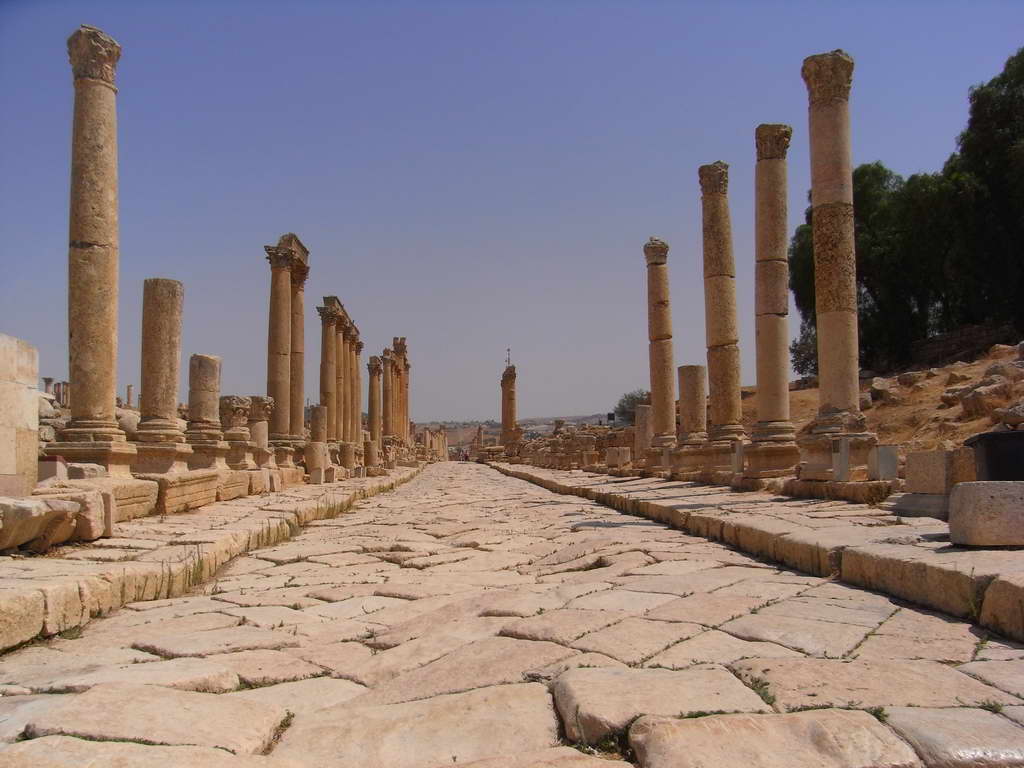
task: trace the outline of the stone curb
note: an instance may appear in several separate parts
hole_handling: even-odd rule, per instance
[[[869,527],[839,527],[812,531],[776,518],[727,510],[712,501],[695,510],[631,497],[628,493],[607,492],[581,484],[566,483],[553,478],[498,463],[486,463],[500,473],[538,485],[554,493],[579,496],[627,514],[649,518],[695,536],[725,542],[738,550],[806,572],[879,592],[925,607],[968,619],[1000,634],[1024,641],[1024,552],[998,549],[968,550],[952,547],[918,547],[899,541],[900,527],[885,527],[895,535],[888,539]],[[916,529],[940,537],[949,527],[937,519],[934,526]],[[587,479],[602,481],[603,475],[586,475]],[[621,483],[626,478],[607,478]]]
[[[105,615],[129,603],[178,597],[213,577],[219,568],[241,554],[280,543],[299,533],[310,522],[335,516],[349,509],[359,501],[391,490],[417,477],[423,470],[422,465],[396,476],[368,478],[365,486],[353,489],[325,487],[320,497],[300,501],[272,498],[263,500],[243,519],[178,539],[172,544],[148,551],[134,560],[117,563],[101,570],[75,575],[60,575],[27,580],[24,587],[13,579],[0,579],[0,653],[40,637],[50,636],[87,624],[92,618]],[[80,564],[75,561],[54,560],[59,563]]]

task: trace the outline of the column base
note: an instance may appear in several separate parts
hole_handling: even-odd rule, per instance
[[[270,449],[275,453],[275,461],[278,469],[296,469],[296,465],[294,459],[295,447],[289,443],[277,442],[271,442]]]
[[[137,451],[136,459],[132,462],[132,474],[165,474],[180,473],[188,471],[190,458],[193,454],[192,446],[179,442],[136,442],[135,446]]]
[[[73,442],[55,442],[47,445],[45,451],[47,456],[60,456],[70,463],[89,463],[104,466],[109,477],[131,478],[131,466],[137,455],[136,445],[125,441],[121,432],[121,440]],[[63,437],[74,430],[63,430]]]
[[[796,475],[796,467],[800,460],[800,450],[794,441],[773,442],[765,441],[756,441],[744,447],[745,464],[743,474],[744,478],[765,478],[791,476]]]
[[[692,482],[699,481],[704,461],[703,454],[703,441],[684,442],[671,452],[671,459],[670,478],[674,480]]]
[[[864,432],[854,433],[829,431],[815,434],[812,428],[812,433],[797,440],[801,460],[798,467],[797,477],[801,480],[860,482],[869,480],[869,454],[877,444],[877,436],[873,433]]]
[[[227,441],[229,446],[229,450],[227,458],[227,464],[230,469],[235,470],[239,470],[250,471],[258,468],[253,458],[254,443],[246,441]]]
[[[190,443],[192,450],[192,454],[188,459],[188,469],[192,470],[201,469],[214,469],[220,471],[228,471],[227,458],[230,448],[226,441],[214,441],[201,443]]]
[[[340,460],[341,466],[348,470],[353,470],[356,466],[356,458],[355,443],[344,442],[340,444]]]
[[[137,473],[136,478],[158,482],[159,490],[155,512],[157,514],[173,514],[187,511],[201,507],[216,501],[218,487],[220,480],[217,470],[187,470],[182,472],[166,473]]]

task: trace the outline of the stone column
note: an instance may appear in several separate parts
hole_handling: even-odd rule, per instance
[[[47,445],[47,454],[65,456],[68,460],[104,464],[112,474],[127,475],[136,451],[126,442],[115,415],[118,328],[118,300],[119,248],[117,135],[115,71],[121,52],[119,44],[97,28],[82,26],[71,35],[67,43],[75,90],[71,155],[68,278],[69,377],[76,391],[69,425],[61,431],[60,442]],[[68,405],[70,385],[61,387],[62,401]]]
[[[221,368],[221,358],[217,356],[194,354],[190,357],[189,370],[189,397],[188,401],[189,415],[186,438],[190,444],[217,443],[223,441],[223,431],[221,426],[219,407]]]
[[[338,401],[337,418],[335,429],[339,442],[345,442],[345,402],[345,362],[348,358],[345,353],[345,336],[349,318],[343,315],[338,318],[337,326],[338,334],[335,338],[335,397]]]
[[[795,442],[795,430],[791,421],[788,383],[789,357],[788,307],[789,279],[788,269],[787,172],[786,156],[793,130],[786,124],[761,124],[755,131],[757,158],[755,174],[755,289],[757,384],[757,422],[752,431],[752,444],[745,449],[746,464],[744,474],[748,478],[776,477],[794,473],[800,455]]]
[[[270,447],[269,438],[269,424],[276,406],[274,401],[271,397],[257,396],[250,396],[250,407],[247,419],[253,451],[253,458],[260,469],[278,470],[275,453]]]
[[[517,419],[516,388],[517,372],[515,366],[510,364],[505,368],[500,381],[501,389],[501,435],[500,440],[501,444],[507,446],[514,442],[514,438]]]
[[[271,267],[271,281],[269,319],[267,393],[278,405],[274,411],[270,427],[271,439],[287,441],[290,437],[291,357],[292,332],[291,327],[291,309],[292,287],[291,270],[294,260],[292,252],[286,248],[274,246],[264,246]]]
[[[341,367],[342,371],[342,386],[340,393],[341,400],[339,404],[342,422],[342,432],[340,438],[341,442],[351,442],[351,389],[352,385],[351,370],[351,360],[350,355],[352,347],[353,327],[352,321],[347,321],[343,328]]]
[[[134,392],[134,388],[132,384],[128,384],[126,388],[126,408],[133,408]]]
[[[357,409],[359,401],[357,351],[359,340],[358,331],[353,324],[353,331],[348,343],[348,362],[347,371],[349,383],[346,389],[348,400],[348,414],[347,421],[348,427],[347,442],[354,444],[361,442],[361,437],[359,427],[359,415]]]
[[[363,440],[362,414],[362,361],[361,354],[364,348],[364,344],[358,340],[355,346],[355,374],[356,384],[355,388],[356,392],[355,396],[356,402],[356,441],[358,445],[362,446]]]
[[[136,433],[138,455],[132,470],[137,473],[157,473],[180,472],[186,470],[191,448],[184,444],[185,436],[178,423],[178,392],[183,302],[183,285],[179,281],[156,278],[144,280],[142,316],[141,371],[140,382],[146,398],[140,404],[141,416]]]
[[[668,469],[668,452],[675,444],[675,390],[671,315],[667,261],[669,245],[653,236],[643,247],[647,268],[649,359],[651,402],[651,426],[653,434],[647,463],[648,469]],[[636,456],[638,461],[644,457]]]
[[[832,440],[839,437],[849,438],[851,480],[866,479],[867,452],[877,441],[874,435],[866,432],[866,421],[859,407],[859,355],[849,99],[854,63],[847,53],[840,50],[805,58],[801,73],[808,90],[811,167],[812,234],[815,266],[815,286],[819,381],[819,412],[807,436],[800,441],[802,457],[800,479],[832,480]]]
[[[405,437],[407,442],[411,442],[412,437],[411,432],[411,419],[409,398],[410,390],[411,366],[408,360],[407,354],[403,354],[404,374],[402,380],[402,401],[403,427],[405,431]]]
[[[322,329],[320,371],[320,399],[326,410],[327,441],[333,441],[337,440],[336,361],[336,325],[338,318],[336,311],[330,306],[321,306],[316,309],[321,317]]]
[[[678,377],[680,412],[680,427],[677,441],[679,446],[672,454],[672,479],[681,480],[695,480],[699,478],[703,465],[703,451],[707,438],[707,417],[706,370],[704,365],[685,365],[678,368]]]
[[[44,384],[44,392],[48,394],[53,394],[53,382],[55,380],[51,377],[43,377],[42,380]]]
[[[310,484],[318,484],[333,481],[333,477],[328,477],[328,472],[333,473],[328,457],[326,441],[327,437],[327,408],[322,405],[311,407],[310,432],[310,440],[304,447],[306,468]]]
[[[367,453],[366,466],[377,466],[377,452],[381,444],[382,435],[381,382],[383,367],[379,356],[370,356],[368,362],[368,415],[370,438],[369,443],[371,447]]]
[[[393,413],[393,363],[391,349],[384,349],[381,357],[382,367],[382,431],[384,436],[394,436]]]
[[[293,440],[301,442],[305,440],[305,432],[304,357],[304,289],[310,267],[297,260],[291,270],[290,323],[291,346],[290,351],[290,401],[289,426]]]
[[[699,167],[699,175],[702,197],[703,267],[705,302],[705,317],[711,421],[708,444],[705,449],[704,479],[708,482],[722,481],[724,477],[713,477],[715,473],[731,472],[736,442],[743,442],[740,366],[735,288],[735,270],[728,199],[728,166],[720,161]]]

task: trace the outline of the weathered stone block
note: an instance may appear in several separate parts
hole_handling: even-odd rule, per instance
[[[39,401],[37,388],[38,374],[38,351],[25,341],[0,333],[0,494],[19,496],[30,494],[38,479]]]
[[[952,543],[967,546],[1024,546],[1024,482],[1008,481],[983,481],[958,484],[953,490],[950,498],[949,521],[950,539]]]

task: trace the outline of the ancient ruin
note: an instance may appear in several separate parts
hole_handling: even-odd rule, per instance
[[[263,249],[270,266],[266,382],[231,383],[236,348],[193,353],[183,332],[190,281],[149,277],[143,285],[139,380],[117,398],[119,251],[115,72],[122,48],[101,30],[83,25],[67,40],[74,82],[68,272],[68,380],[28,342],[0,333],[0,764],[17,768],[54,765],[431,768],[455,764],[482,768],[722,766],[948,767],[1024,765],[1024,477],[1020,473],[1024,346],[994,345],[984,359],[884,377],[860,372],[849,99],[854,60],[841,50],[806,58],[801,69],[808,93],[819,386],[789,381],[788,124],[756,127],[754,258],[735,259],[726,162],[699,166],[706,363],[675,366],[667,242],[652,237],[645,243],[648,367],[635,375],[650,384],[597,417],[521,418],[516,387],[531,395],[530,365],[507,354],[500,380],[500,413],[484,424],[413,421],[410,345],[404,335],[362,358],[380,328],[359,313],[360,297],[322,296],[318,381],[305,381],[306,286],[328,281],[311,270],[311,249],[290,231]],[[926,451],[884,443],[886,410],[923,395],[992,427]],[[752,313],[756,329],[756,387],[742,387],[739,328]],[[737,273],[745,268],[755,277],[753,302],[736,295]],[[417,393],[429,382],[428,349],[417,346]],[[188,355],[187,396],[179,392],[183,353]]]

